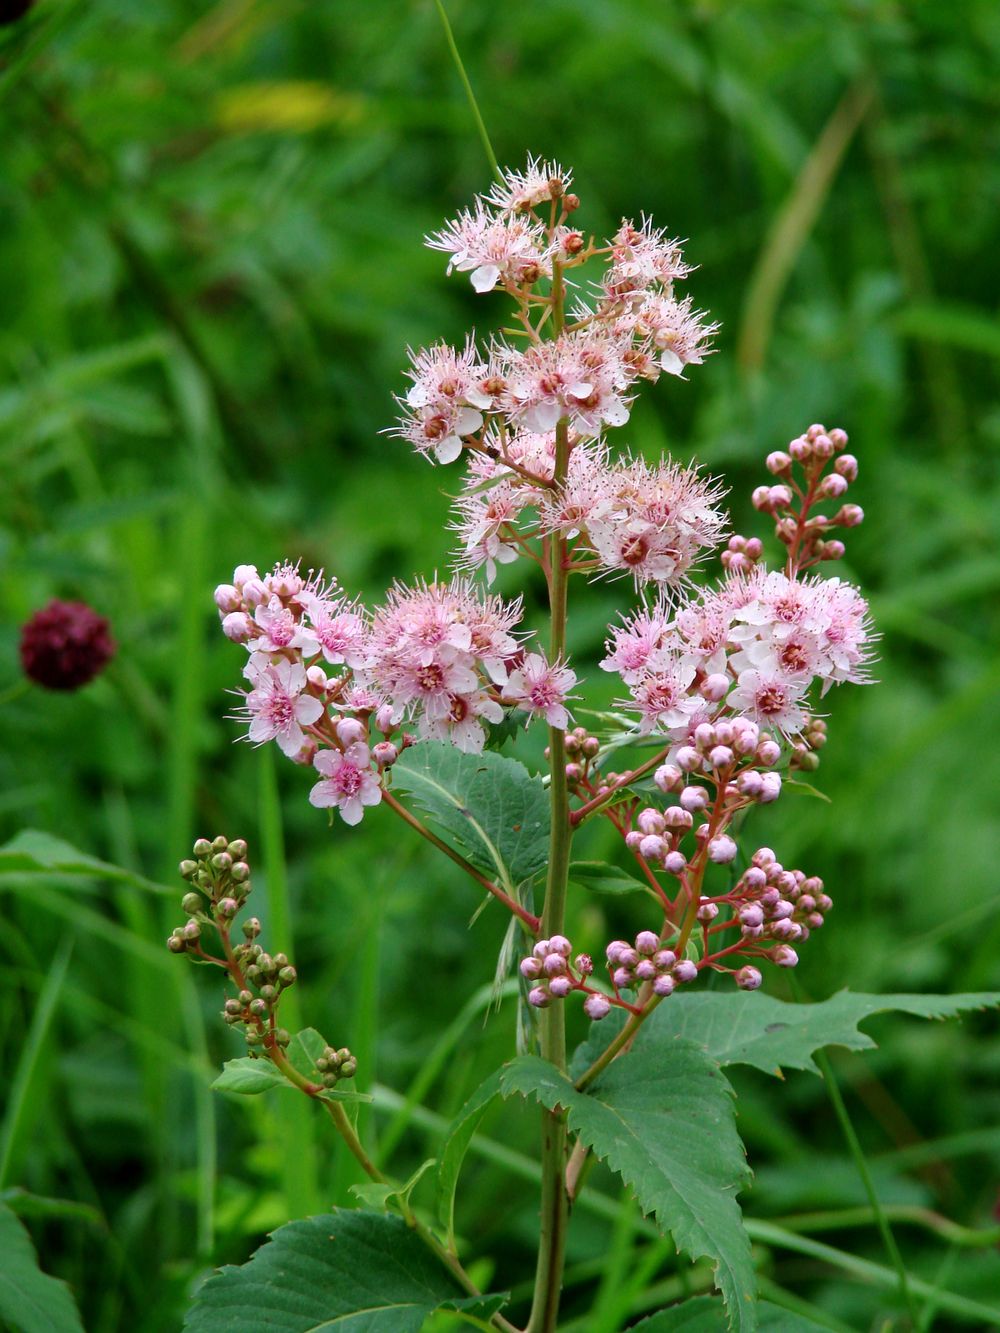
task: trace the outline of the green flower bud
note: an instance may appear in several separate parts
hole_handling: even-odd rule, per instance
[[[244,861],[247,855],[247,844],[245,840],[241,839],[236,839],[229,843],[227,849],[231,856],[238,861]]]
[[[201,911],[204,904],[202,896],[197,893],[194,892],[185,894],[181,901],[182,908],[189,916]]]
[[[253,1027],[247,1027],[245,1034],[246,1042],[248,1046],[253,1047],[260,1045],[263,1039],[260,1033]]]
[[[271,974],[276,971],[271,956],[262,951],[257,958],[257,965],[261,972],[267,974]]]
[[[198,838],[193,845],[193,853],[195,857],[202,859],[208,856],[211,852],[212,848],[210,843],[207,839]]]
[[[233,863],[232,858],[227,851],[221,851],[212,857],[211,864],[216,871],[223,872],[230,870]]]
[[[240,1004],[244,1007],[250,1004],[254,997],[250,991],[246,989],[242,989],[239,993],[238,998]]]
[[[186,859],[181,861],[178,868],[181,877],[187,880],[191,878],[198,869],[197,862],[190,859]]]
[[[320,1073],[325,1073],[329,1067],[329,1062],[325,1057],[321,1056],[316,1061],[316,1067]]]
[[[355,1057],[351,1056],[342,1062],[340,1069],[340,1078],[351,1078],[355,1075],[357,1068],[357,1062]]]
[[[323,1076],[322,1082],[324,1087],[331,1089],[334,1088],[337,1082],[337,1075],[332,1073],[328,1073]]]
[[[267,1011],[267,1004],[263,998],[258,997],[251,1000],[249,1004],[250,1013],[256,1017],[261,1017],[265,1015]]]
[[[269,1005],[273,1004],[278,996],[278,991],[276,987],[270,984],[265,984],[260,989],[260,997]]]
[[[353,1058],[349,1049],[345,1047],[336,1052],[338,1063],[342,1065],[344,1061]]]
[[[244,861],[235,861],[231,868],[231,876],[234,881],[239,883],[243,883],[249,879],[250,871],[249,865]]]
[[[287,955],[283,953],[278,953],[273,956],[273,965],[275,969],[280,969],[288,965],[289,961]]]
[[[186,942],[180,935],[171,935],[166,942],[168,948],[172,953],[179,954],[184,952],[186,948]]]
[[[275,1039],[278,1045],[284,1048],[290,1045],[291,1035],[286,1029],[278,1029],[275,1035]]]
[[[223,897],[216,905],[216,914],[224,919],[231,919],[239,912],[239,904],[233,897]]]
[[[249,979],[255,983],[259,982],[261,975],[260,969],[254,964],[250,964],[246,970],[246,974]]]
[[[217,853],[226,851],[228,844],[228,839],[223,835],[219,835],[212,840],[211,846],[210,850]]]
[[[200,924],[195,920],[189,920],[182,929],[182,938],[187,941],[196,942],[200,938],[201,930]]]
[[[244,1007],[238,999],[230,998],[225,1001],[224,1009],[226,1013],[232,1015],[240,1016]]]
[[[296,970],[292,965],[281,967],[278,976],[278,980],[282,986],[290,986],[294,984],[297,979],[297,974]]]

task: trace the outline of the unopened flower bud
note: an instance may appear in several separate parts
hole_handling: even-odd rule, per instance
[[[613,981],[616,988],[621,989],[630,987],[633,979],[630,969],[623,967],[618,967],[613,974]]]
[[[663,815],[660,811],[651,806],[640,811],[636,821],[638,829],[644,834],[662,834],[665,826]]]
[[[687,865],[687,859],[684,854],[677,850],[673,850],[667,854],[663,861],[664,869],[669,873],[676,876],[681,876]]]
[[[625,837],[625,844],[628,849],[633,852],[638,851],[639,847],[644,835],[638,830],[631,830]]]
[[[572,979],[565,975],[558,975],[553,977],[549,983],[549,990],[551,995],[556,998],[564,998],[569,994],[573,987]]]
[[[762,975],[757,968],[748,965],[741,968],[735,974],[736,983],[739,988],[750,991],[759,989],[762,983]]]
[[[864,511],[860,506],[853,504],[844,504],[839,510],[833,521],[845,527],[854,527],[860,525],[864,519]]]
[[[766,467],[773,475],[780,475],[789,470],[792,465],[792,459],[789,454],[783,451],[773,451],[766,457]]]
[[[834,466],[835,472],[849,482],[856,480],[858,473],[858,460],[854,455],[845,453],[835,460]]]
[[[255,628],[254,623],[246,613],[241,611],[237,611],[226,615],[223,619],[221,625],[224,635],[231,641],[237,643],[245,643],[251,637]]]
[[[233,898],[228,896],[219,900],[216,906],[216,914],[223,919],[232,919],[239,912],[239,903]]]
[[[739,774],[737,785],[739,792],[750,799],[757,799],[762,789],[762,775],[755,770],[746,770]]]
[[[704,810],[708,804],[708,794],[704,788],[696,785],[692,785],[684,788],[680,794],[679,801],[682,808],[692,814]]]
[[[718,904],[711,902],[702,902],[697,911],[697,920],[703,924],[707,924],[713,921],[717,917],[719,910]]]
[[[611,1008],[611,1002],[602,994],[596,993],[587,996],[583,1006],[584,1011],[592,1021],[599,1021],[606,1017]]]
[[[752,858],[752,864],[763,869],[768,868],[776,863],[776,856],[773,850],[767,847],[761,847],[754,852]]]
[[[841,541],[836,539],[819,543],[818,552],[822,559],[833,561],[843,559],[846,552],[845,544]]]
[[[693,824],[693,816],[689,811],[679,806],[671,806],[664,813],[665,827],[673,832],[690,830]]]
[[[654,783],[661,792],[668,793],[678,790],[683,780],[683,775],[679,767],[673,764],[665,764],[656,769],[654,776]]]
[[[772,772],[761,775],[761,786],[757,798],[762,804],[770,803],[778,799],[781,793],[782,781],[780,774]]]
[[[596,757],[600,750],[600,743],[596,737],[587,737],[583,742],[581,748],[584,756],[591,759]]]
[[[588,976],[592,974],[594,965],[590,956],[586,954],[580,954],[574,959],[574,964],[578,973],[582,976]]]
[[[672,975],[677,982],[682,983],[688,983],[693,981],[697,978],[698,970],[696,965],[692,960],[686,959],[682,959],[674,966]]]
[[[752,504],[754,508],[760,511],[764,511],[769,507],[770,487],[765,485],[754,488],[751,497]]]
[[[234,881],[241,884],[246,882],[249,878],[250,874],[250,868],[246,861],[235,861],[229,874]]]
[[[657,862],[663,860],[669,849],[668,842],[660,835],[648,835],[642,837],[639,843],[638,850],[639,854],[644,860]]]
[[[277,988],[272,984],[268,983],[260,987],[260,997],[268,1006],[272,1005],[278,997],[278,993]]]
[[[566,965],[566,960],[561,954],[555,953],[550,953],[545,958],[542,965],[544,973],[550,977],[554,977],[564,973]]]
[[[691,746],[683,746],[678,751],[675,757],[677,766],[684,772],[696,771],[702,767],[702,758],[697,749]]]
[[[181,929],[181,936],[183,940],[189,943],[193,943],[199,940],[201,933],[201,927],[198,921],[191,919]]]
[[[542,969],[541,961],[534,957],[529,957],[521,960],[519,966],[519,970],[522,976],[529,980],[535,980],[541,975]]]
[[[677,960],[674,952],[668,949],[664,949],[656,952],[653,956],[652,961],[657,968],[663,971],[668,970],[674,966]]]
[[[716,735],[715,728],[709,723],[701,723],[694,729],[693,736],[696,746],[700,749],[707,750],[715,744],[716,740]]]
[[[278,976],[278,980],[281,985],[285,987],[293,985],[297,979],[297,972],[294,966],[287,965],[279,969]]]
[[[788,968],[795,967],[799,961],[796,951],[788,945],[780,945],[773,952],[771,956],[774,963],[779,966]]]
[[[355,718],[346,717],[339,720],[336,724],[335,729],[338,740],[345,748],[359,742],[366,740],[367,732],[363,724]]]
[[[756,904],[747,904],[742,907],[739,912],[739,919],[742,925],[753,928],[761,926],[764,920],[764,914],[762,908]]]
[[[552,936],[549,942],[549,951],[554,954],[558,954],[567,959],[572,949],[570,941],[563,935],[556,934]]]
[[[772,766],[780,760],[781,753],[781,749],[779,744],[773,740],[768,739],[760,742],[758,746],[756,755],[758,762],[768,767]]]
[[[204,901],[201,895],[195,892],[192,892],[184,895],[181,901],[182,910],[190,916],[202,910],[204,905]]]
[[[206,838],[200,838],[195,841],[192,849],[195,856],[200,859],[208,857],[212,851],[212,844]]]
[[[244,936],[249,940],[255,939],[261,932],[261,924],[259,918],[253,917],[243,923],[242,928]]]
[[[708,757],[712,768],[718,770],[731,766],[734,761],[734,755],[732,749],[725,745],[716,745],[711,750]]]
[[[824,478],[819,489],[820,495],[825,498],[840,499],[846,492],[848,488],[848,480],[838,473],[834,472]]]
[[[722,673],[714,673],[707,676],[699,686],[699,692],[708,702],[719,702],[726,696],[731,684],[730,678]]]
[[[659,947],[659,936],[655,933],[649,930],[640,932],[636,937],[635,942],[635,948],[640,954],[649,955],[654,954]]]
[[[544,1008],[548,1006],[551,998],[546,988],[541,986],[530,989],[528,999],[533,1006],[540,1008]]]
[[[726,864],[732,861],[736,857],[738,850],[736,842],[727,835],[720,835],[708,841],[708,856],[715,864]]]
[[[166,945],[171,952],[178,954],[185,952],[187,946],[183,936],[173,934],[166,940]]]

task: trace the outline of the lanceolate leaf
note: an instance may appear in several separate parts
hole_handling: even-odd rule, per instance
[[[30,1236],[13,1212],[4,1203],[0,1204],[0,1323],[22,1333],[83,1333],[83,1327],[69,1288],[62,1282],[41,1272]]]
[[[454,1206],[457,1183],[467,1149],[489,1105],[500,1093],[500,1071],[494,1071],[467,1101],[452,1123],[442,1148],[437,1175],[437,1209],[439,1221],[446,1227],[449,1240],[454,1245]]]
[[[23,829],[0,848],[0,874],[33,874],[51,877],[113,880],[154,894],[167,895],[173,894],[174,890],[107,862],[100,860],[80,851],[64,840],[39,830]]]
[[[723,1303],[716,1297],[700,1296],[660,1311],[632,1326],[630,1333],[717,1333],[724,1323]],[[798,1313],[793,1313],[770,1302],[760,1302],[758,1306],[759,1329],[768,1333],[818,1333],[828,1326],[819,1324]]]
[[[477,868],[498,880],[509,890],[524,882],[546,865],[550,824],[549,799],[540,778],[531,776],[519,761],[488,751],[479,755],[465,754],[453,746],[437,742],[422,742],[406,749],[391,770],[394,789],[409,793],[439,831],[445,833]]]
[[[244,1266],[224,1268],[201,1287],[183,1325],[191,1333],[246,1333],[253,1329],[267,1329],[269,1333],[313,1333],[329,1329],[344,1333],[419,1333],[427,1317],[439,1308],[466,1310],[485,1320],[505,1302],[501,1296],[469,1297],[401,1218],[363,1211],[339,1211],[294,1222],[278,1229]]]
[[[637,1053],[666,1055],[678,1039],[698,1043],[718,1065],[746,1064],[780,1077],[783,1067],[819,1072],[812,1058],[814,1051],[833,1044],[855,1050],[873,1049],[876,1043],[857,1026],[865,1019],[880,1012],[896,1011],[927,1018],[949,1018],[969,1010],[1000,1007],[1000,993],[978,993],[949,996],[894,994],[882,996],[855,994],[845,990],[819,1003],[798,1004],[781,1001],[762,993],[682,993],[661,1004],[642,1027],[634,1047]]]
[[[566,1108],[570,1130],[615,1170],[632,1190],[643,1212],[653,1214],[660,1227],[671,1234],[679,1249],[696,1258],[710,1258],[726,1305],[730,1328],[745,1333],[756,1328],[756,1283],[749,1241],[735,1195],[750,1180],[742,1144],[736,1132],[733,1091],[715,1063],[695,1044],[678,1038],[663,1052],[628,1053],[614,1061],[586,1092],[579,1092],[550,1062],[526,1055],[504,1067],[501,1076],[502,1094],[532,1096],[549,1109]]]

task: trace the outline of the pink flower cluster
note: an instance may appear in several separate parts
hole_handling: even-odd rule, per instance
[[[380,803],[380,774],[414,738],[399,728],[414,723],[421,739],[447,741],[465,752],[479,753],[487,740],[486,724],[501,722],[507,706],[562,729],[568,724],[567,700],[577,675],[562,662],[549,663],[540,651],[527,652],[512,631],[521,618],[521,603],[483,596],[467,580],[394,587],[383,605],[370,612],[320,576],[304,577],[296,567],[283,563],[262,577],[254,566],[242,566],[214,593],[225,635],[248,650],[242,711],[252,743],[274,741],[294,762],[313,766],[321,777],[309,799],[317,806],[337,806],[346,823],[358,823],[365,807]]]

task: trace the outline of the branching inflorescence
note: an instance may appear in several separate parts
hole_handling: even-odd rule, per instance
[[[827,728],[814,709],[833,684],[866,681],[873,637],[865,601],[852,584],[806,571],[844,556],[840,533],[862,522],[862,510],[843,499],[858,470],[843,431],[815,425],[765,461],[773,481],[754,490],[753,507],[772,518],[785,555],[780,568],[767,569],[761,538],[729,535],[720,483],[667,457],[654,462],[609,448],[608,433],[626,425],[638,387],[702,363],[716,328],[675,289],[690,273],[678,243],[648,220],[626,221],[602,244],[576,228],[571,176],[554,164],[531,159],[427,240],[480,294],[503,290],[513,305],[510,321],[488,344],[437,345],[414,352],[396,434],[437,464],[465,461],[466,473],[455,505],[456,573],[452,580],[394,586],[383,605],[367,609],[329,580],[285,563],[264,576],[248,564],[215,592],[225,634],[248,650],[242,708],[251,742],[274,740],[295,763],[314,769],[313,805],[336,808],[349,825],[383,801],[431,840],[440,843],[392,792],[392,767],[406,746],[441,741],[475,755],[510,710],[548,725],[553,784],[566,792],[564,844],[586,820],[600,816],[616,827],[656,902],[656,917],[634,939],[609,943],[604,981],[560,932],[543,939],[543,923],[451,850],[450,855],[514,910],[537,940],[520,966],[539,1008],[579,991],[593,1020],[618,1005],[637,1015],[707,969],[729,972],[744,990],[761,985],[760,959],[788,968],[831,904],[819,879],[785,867],[763,846],[726,891],[711,891],[705,880],[713,866],[732,867],[739,856],[737,827],[744,811],[777,800],[789,770],[815,768]],[[566,584],[573,577],[631,576],[640,602],[609,629],[603,668],[621,679],[620,715],[637,743],[656,746],[656,755],[628,771],[612,773],[601,764],[609,739],[567,730],[580,683],[565,654]],[[487,594],[474,580],[520,558],[541,567],[554,614],[548,651],[519,628],[522,603]],[[698,586],[695,572],[722,543],[720,576]]]

